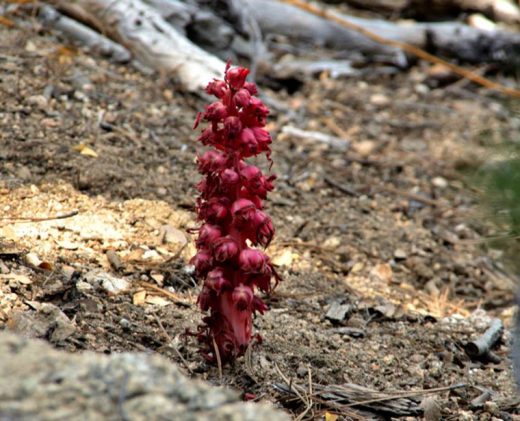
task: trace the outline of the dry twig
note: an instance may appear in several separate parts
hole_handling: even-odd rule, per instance
[[[29,217],[0,217],[0,220],[4,220],[12,222],[43,222],[53,220],[64,219],[72,217],[78,215],[79,211],[75,210],[70,212],[63,214],[52,216],[39,218]]]
[[[167,297],[176,304],[182,305],[186,307],[191,307],[190,303],[181,299],[175,294],[148,282],[144,281],[140,281],[139,284],[141,286],[152,290],[158,292]]]

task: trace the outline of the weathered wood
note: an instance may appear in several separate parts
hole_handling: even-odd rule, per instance
[[[476,12],[484,14],[496,20],[505,22],[516,23],[520,22],[520,10],[518,6],[507,0],[342,0],[343,3],[347,3],[356,7],[381,12],[417,17],[422,17],[431,19],[440,16],[454,15],[463,12]]]
[[[183,3],[177,0],[142,0],[158,11],[165,20],[172,25],[180,32],[185,35],[189,34],[190,40],[206,50],[225,60],[239,56],[246,56],[250,62],[250,79],[254,80],[258,63],[268,59],[268,52],[262,38],[262,33],[256,19],[252,16],[249,5],[242,0],[216,0],[209,2],[205,0],[199,1],[199,8],[194,4]]]
[[[131,54],[126,48],[119,44],[112,41],[103,35],[80,23],[59,13],[51,6],[44,5],[39,10],[38,16],[45,26],[54,28],[61,32],[66,36],[95,51],[104,56],[112,59],[113,61],[122,63],[127,62],[131,59]]]
[[[338,150],[343,151],[347,150],[350,146],[350,142],[346,139],[344,139],[324,133],[315,131],[309,131],[303,130],[293,126],[287,125],[282,128],[282,133],[290,137],[294,137],[312,140],[315,141],[326,144]]]
[[[492,348],[498,341],[502,336],[504,331],[504,327],[503,322],[499,319],[493,319],[489,327],[480,337],[473,341],[468,342],[465,346],[466,353],[473,358],[479,358],[486,357],[490,353]]]
[[[258,65],[265,60],[268,60],[268,52],[263,40],[263,35],[259,24],[254,16],[250,6],[247,1],[241,0],[223,0],[226,5],[231,17],[235,23],[235,26],[242,35],[247,35],[250,47],[249,56],[251,64],[251,78],[255,80]]]
[[[103,28],[99,28],[112,39],[120,43],[129,49],[139,61],[152,68],[165,73],[170,73],[178,78],[183,87],[190,91],[198,91],[206,85],[210,80],[223,74],[225,66],[224,62],[195,45],[173,27],[152,7],[139,0],[120,0],[116,1],[108,0],[53,0],[58,6],[72,10],[72,6],[82,9],[85,14],[93,16]]]
[[[503,31],[485,31],[455,22],[399,24],[383,20],[361,18],[343,14],[335,14],[345,20],[387,39],[409,44],[438,54],[454,57],[460,60],[473,63],[495,63],[511,65],[519,64],[520,34]],[[370,55],[392,55],[395,63],[406,64],[401,50],[391,47],[385,47],[353,30],[285,3],[281,0],[243,0],[248,2],[264,33],[271,34],[282,34],[302,41],[342,51],[355,51]]]
[[[152,7],[169,23],[174,26],[176,30],[185,35],[186,33],[185,28],[193,22],[193,18],[199,8],[192,5],[176,0],[145,0],[143,1]]]
[[[342,51],[346,56],[361,53],[372,57],[376,57],[399,66],[405,66],[407,61],[403,53],[397,48],[381,45],[356,32],[348,30],[338,24],[311,14],[293,6],[274,0],[242,0],[250,5],[251,12],[259,24],[264,35],[271,34],[285,35],[293,40],[309,47],[313,46],[324,47]]]
[[[402,43],[471,63],[491,63],[519,67],[520,34],[501,31],[487,31],[454,22],[402,24],[381,20],[366,19],[329,12],[329,20],[289,4],[284,0],[195,0],[186,4],[178,0],[120,0],[116,2],[109,0],[46,0],[61,7],[69,14],[127,47],[139,61],[152,68],[177,76],[183,86],[190,91],[200,90],[210,79],[222,75],[224,62],[213,55],[236,58],[235,51],[248,56],[254,69],[259,60],[263,74],[291,73],[290,66],[285,65],[274,69],[261,36],[284,35],[302,49],[320,47],[340,51],[342,57],[390,63],[398,67],[405,67],[409,63],[406,55],[398,46]],[[369,32],[396,43],[391,45],[370,36]],[[355,26],[348,28],[334,21],[336,17]],[[186,38],[187,32],[192,40],[207,50],[203,50]],[[296,68],[294,72],[301,72],[302,68]],[[339,71],[343,67],[334,65]]]

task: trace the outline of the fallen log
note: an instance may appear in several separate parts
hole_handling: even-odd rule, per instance
[[[283,36],[292,42],[286,45],[295,55],[313,54],[312,48],[320,47],[339,52],[335,58],[352,60],[357,64],[361,61],[388,63],[401,68],[409,64],[406,54],[411,54],[427,60],[438,54],[473,63],[491,63],[517,67],[519,63],[520,34],[497,30],[486,31],[455,22],[401,24],[380,20],[365,19],[329,11],[321,13],[311,11],[311,6],[303,2],[292,0],[196,0],[186,4],[177,0],[120,0],[116,2],[109,0],[48,0],[72,17],[84,22],[128,48],[137,60],[154,69],[177,76],[184,88],[196,92],[211,79],[220,76],[225,65],[215,54],[223,58],[236,58],[239,50],[251,59],[254,69],[257,60],[262,63],[262,74],[275,75],[272,61],[261,39]],[[508,88],[499,89],[492,83],[484,83],[473,78],[465,76],[492,89],[508,91]],[[194,41],[208,51],[202,50]]]
[[[203,50],[190,41],[167,22],[163,18],[157,10],[139,0],[120,0],[116,1],[106,0],[55,0],[51,2],[74,17],[91,16],[91,22],[97,22],[98,30],[129,49],[138,60],[147,66],[164,73],[170,73],[178,78],[183,87],[189,91],[198,91],[202,88],[212,79],[220,76],[224,71],[225,63],[213,55]]]
[[[346,57],[360,53],[402,67],[407,66],[407,61],[403,53],[399,49],[380,44],[354,31],[349,30],[336,23],[311,14],[294,6],[275,0],[242,0],[250,5],[251,12],[258,23],[264,35],[284,35],[297,42],[307,47],[322,47],[342,51]]]
[[[342,0],[342,2],[356,7],[395,15],[396,14],[408,17],[432,19],[439,17],[453,16],[462,12],[472,12],[481,13],[495,20],[512,23],[520,23],[520,10],[518,6],[507,0]]]
[[[161,16],[179,32],[186,36],[186,27],[193,22],[194,16],[197,12],[198,8],[190,4],[187,4],[177,0],[145,0],[143,1],[152,7],[161,14]]]
[[[91,49],[103,56],[109,58],[118,63],[124,63],[130,61],[131,55],[129,51],[121,45],[112,41],[103,35],[75,20],[69,18],[60,14],[52,6],[44,6],[39,9],[38,17],[43,21],[44,25],[57,29],[68,37],[73,39],[82,45]]]
[[[264,43],[261,30],[256,20],[252,15],[249,5],[242,0],[218,0],[210,2],[204,1],[199,1],[200,6],[183,3],[177,0],[143,0],[148,4],[155,8],[167,22],[173,25],[176,29],[198,45],[225,60],[239,56],[245,56],[250,62],[250,78],[254,79],[258,62],[268,60],[268,52]]]
[[[494,31],[486,31],[455,22],[400,24],[382,20],[360,18],[343,14],[328,12],[331,16],[335,15],[346,21],[389,40],[410,44],[421,49],[471,63],[494,63],[512,65],[520,62],[520,34],[498,30]],[[282,0],[243,0],[248,2],[264,34],[282,34],[297,40],[341,51],[357,51],[368,55],[391,54],[396,62],[402,64],[406,62],[400,50],[394,47],[383,46],[355,31],[330,20],[309,13]]]

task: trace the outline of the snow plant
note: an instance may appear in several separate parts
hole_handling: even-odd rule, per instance
[[[197,277],[204,281],[197,303],[203,312],[209,312],[198,329],[197,336],[203,347],[202,351],[210,361],[215,361],[218,357],[223,364],[244,354],[253,336],[252,329],[253,315],[257,312],[263,314],[267,309],[266,305],[255,293],[256,289],[268,293],[280,279],[268,257],[262,250],[268,246],[275,232],[271,219],[263,209],[263,201],[273,188],[274,175],[266,176],[254,165],[247,163],[245,159],[264,154],[271,163],[271,136],[264,128],[269,110],[257,96],[256,84],[245,81],[250,70],[240,67],[234,67],[226,66],[224,80],[214,80],[207,85],[206,92],[216,97],[217,101],[207,106],[204,112],[198,114],[194,128],[203,120],[208,123],[198,139],[202,144],[211,148],[197,158],[199,172],[205,177],[197,186],[200,193],[197,203],[198,218],[203,224],[198,230],[197,253],[192,259]]]

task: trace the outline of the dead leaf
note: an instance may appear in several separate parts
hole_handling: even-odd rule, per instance
[[[29,266],[46,270],[51,270],[52,268],[52,264],[48,262],[44,261],[41,260],[36,254],[31,252],[32,253],[28,253],[24,256],[24,260]]]
[[[353,266],[351,270],[351,273],[357,273],[361,271],[364,267],[364,263],[360,262],[356,262]]]
[[[279,266],[290,267],[292,263],[293,259],[293,254],[291,250],[292,249],[287,248],[282,251],[282,252],[278,254],[272,259],[272,263],[277,266]]]
[[[59,122],[56,120],[52,118],[43,118],[40,122],[40,123],[43,127],[50,128],[54,128],[59,126]]]
[[[77,51],[74,47],[66,46],[59,46],[52,54],[52,58],[56,59],[60,65],[68,65],[72,64],[72,59],[77,55]]]
[[[15,27],[15,23],[11,20],[5,17],[0,15],[0,25],[6,26],[7,28],[11,28]]]
[[[98,158],[98,154],[91,148],[82,143],[80,143],[80,144],[74,147],[74,150],[80,153],[80,154],[96,158],[97,156]]]
[[[19,284],[28,285],[32,283],[32,281],[28,276],[20,274],[6,274],[4,275],[0,275],[0,280],[7,281],[11,281],[16,284]]]
[[[325,421],[336,421],[338,419],[338,415],[328,412],[326,412],[325,415]]]
[[[145,304],[146,296],[147,295],[145,290],[141,290],[134,293],[133,298],[133,304],[136,305],[143,305]]]
[[[162,306],[166,306],[172,304],[172,302],[160,296],[156,295],[147,295],[145,301],[148,304]]]
[[[124,259],[129,262],[138,261],[142,260],[144,252],[144,250],[140,248],[138,248],[131,250],[125,257],[124,255]]]
[[[151,274],[150,272],[150,276],[159,286],[163,286],[165,277],[163,274],[156,272],[152,272]]]
[[[377,143],[371,140],[364,140],[354,143],[352,143],[352,149],[363,157],[367,157],[374,152],[375,148],[376,150]]]
[[[68,240],[63,240],[61,241],[57,240],[56,243],[60,248],[68,250],[77,250],[80,246],[80,244],[72,242]]]
[[[393,277],[393,272],[391,267],[390,264],[386,263],[382,263],[377,265],[372,269],[371,274],[375,276],[381,280],[382,281],[389,283],[392,281]]]

